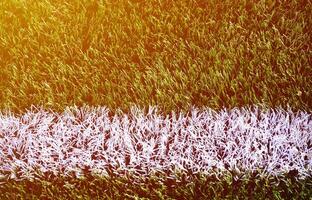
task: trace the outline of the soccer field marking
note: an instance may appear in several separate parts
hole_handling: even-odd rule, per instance
[[[301,177],[311,174],[312,162],[312,122],[311,114],[303,111],[294,112],[290,110],[276,109],[263,110],[255,106],[251,108],[224,109],[220,111],[209,109],[193,109],[186,113],[173,112],[169,115],[162,115],[155,107],[151,107],[145,112],[133,106],[130,113],[121,113],[112,115],[106,107],[96,107],[68,108],[62,113],[56,113],[42,109],[32,109],[19,116],[11,114],[0,114],[0,174],[9,174],[14,178],[32,177],[38,169],[42,172],[51,171],[55,173],[70,174],[74,172],[80,175],[83,168],[88,167],[95,173],[104,174],[112,167],[118,171],[130,171],[146,175],[154,171],[171,170],[191,171],[192,173],[212,171],[210,169],[245,171],[262,169],[269,174],[277,174],[297,169]]]

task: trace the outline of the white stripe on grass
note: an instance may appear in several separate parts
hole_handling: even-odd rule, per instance
[[[87,166],[95,173],[106,173],[110,167],[122,170],[138,172],[144,175],[154,171],[171,170],[187,170],[192,173],[201,172],[207,172],[212,169],[217,169],[221,171],[225,169],[233,169],[241,171],[263,169],[266,173],[275,174],[297,169],[302,177],[311,174],[312,162],[312,121],[310,113],[302,111],[294,112],[290,109],[270,109],[266,110],[255,107],[217,111],[208,108],[204,109],[193,108],[189,113],[173,113],[165,116],[159,113],[156,108],[150,107],[146,113],[134,107],[129,114],[121,113],[112,116],[108,109],[104,107],[96,107],[68,108],[62,113],[55,113],[42,109],[32,109],[20,116],[9,114],[0,114],[0,174],[10,174],[13,178],[32,177],[36,170],[67,174],[80,173],[82,168]],[[17,177],[16,171],[20,173]]]

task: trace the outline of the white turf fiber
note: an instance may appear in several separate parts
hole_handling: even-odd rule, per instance
[[[202,172],[208,172],[212,169],[222,171],[226,169],[233,170],[240,172],[261,169],[267,174],[275,175],[293,170],[298,170],[301,177],[310,176],[312,167],[312,118],[311,113],[302,111],[294,112],[290,109],[284,110],[280,108],[264,110],[256,106],[227,110],[215,111],[209,108],[201,109],[194,108],[188,113],[172,113],[168,115],[163,115],[153,106],[144,112],[134,106],[129,114],[121,113],[113,115],[106,107],[96,107],[68,108],[62,113],[56,113],[42,109],[33,108],[19,116],[11,114],[0,114],[0,174],[6,174],[12,178],[18,179],[33,177],[37,171],[69,175],[74,173],[79,176],[82,168],[89,167],[93,173],[106,174],[111,168],[124,172],[128,171],[144,175],[158,171],[185,171],[193,173]]]

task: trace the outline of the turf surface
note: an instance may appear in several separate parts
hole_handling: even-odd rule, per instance
[[[272,107],[289,105],[295,109],[311,110],[311,88],[312,82],[311,51],[312,3],[307,0],[274,1],[270,0],[225,0],[221,2],[214,0],[183,0],[179,1],[159,0],[140,1],[136,0],[100,0],[96,1],[78,0],[67,1],[3,0],[0,3],[0,108],[21,112],[33,105],[42,105],[62,112],[66,106],[89,104],[97,106],[102,105],[112,109],[128,110],[131,105],[143,106],[156,105],[168,111],[180,109],[187,109],[192,106],[207,106],[214,109],[225,107],[229,108],[261,103]]]
[[[164,114],[182,110],[187,111],[194,106],[199,108],[208,107],[216,110],[262,104],[270,108],[290,106],[294,111],[301,110],[311,113],[312,78],[312,38],[312,4],[310,0],[182,0],[178,1],[162,0],[40,0],[1,0],[0,8],[0,110],[23,114],[33,105],[51,109],[58,112],[63,112],[66,106],[78,105],[106,106],[114,112],[120,110],[128,113],[131,106],[145,107],[158,105]],[[212,179],[220,185],[212,187],[200,178],[185,183],[182,189],[171,190],[160,178],[156,181],[152,178],[146,181],[144,185],[136,185],[122,196],[130,182],[124,182],[114,177],[107,177],[110,183],[105,186],[110,191],[102,199],[145,199],[184,199],[216,198],[218,199],[246,197],[253,192],[257,195],[249,198],[290,199],[308,199],[311,195],[311,178],[299,181],[295,171],[291,171],[282,178],[250,178],[248,189],[234,190],[228,188],[240,187],[238,183],[229,181],[226,175],[219,179]],[[94,193],[101,192],[102,187],[94,187],[93,181],[82,182],[83,188],[76,186],[73,194],[68,196],[61,177],[55,177],[56,182],[51,182],[48,174],[33,182],[26,180],[20,183],[10,179],[0,185],[1,199],[56,199],[79,199],[95,198]],[[96,179],[104,184],[106,179]],[[149,192],[152,196],[143,196]]]

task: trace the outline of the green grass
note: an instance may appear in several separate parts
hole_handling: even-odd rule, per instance
[[[301,109],[311,111],[312,81],[312,38],[312,5],[310,0],[187,0],[172,1],[168,0],[101,0],[92,2],[85,0],[26,0],[0,0],[0,110],[9,110],[19,113],[33,105],[39,105],[62,112],[66,106],[79,105],[104,105],[111,109],[128,110],[131,105],[145,106],[157,105],[165,111],[187,109],[191,106],[206,106],[216,109],[257,104],[264,104],[270,107],[290,105],[294,109]],[[0,199],[94,199],[101,196],[102,199],[184,199],[203,199],[207,198],[228,199],[254,194],[254,199],[288,199],[292,198],[307,199],[311,197],[311,178],[300,182],[287,178],[275,179],[247,179],[239,183],[232,183],[230,176],[225,175],[220,180],[207,177],[190,178],[189,182],[166,184],[167,176],[159,182],[153,177],[135,184],[123,177],[112,177],[68,180],[74,182],[66,185],[62,177],[46,178],[36,181],[26,180],[18,182],[12,180],[0,185]],[[67,189],[74,185],[74,189]]]
[[[117,176],[113,174],[101,177],[86,173],[84,177],[79,178],[75,177],[61,177],[46,173],[40,177],[40,181],[36,180],[28,180],[18,181],[10,180],[5,184],[0,186],[0,198],[5,199],[102,199],[164,199],[195,200],[204,199],[293,199],[311,199],[312,193],[312,181],[311,177],[302,180],[296,178],[296,174],[292,172],[286,173],[280,176],[261,176],[261,170],[251,173],[247,173],[243,176],[238,176],[230,172],[220,175],[214,175],[217,173],[211,172],[211,175],[197,174],[177,173],[176,177],[169,177],[164,173],[160,172],[147,177],[139,177],[132,175]]]
[[[70,1],[2,0],[0,4],[0,108],[19,112],[33,104],[40,105],[60,111],[70,105],[104,105],[112,109],[120,108],[126,110],[132,105],[159,105],[165,110],[187,109],[192,105],[199,106],[208,106],[215,109],[263,103],[271,107],[291,105],[295,109],[311,110],[312,80],[311,53],[311,44],[312,6],[310,1],[304,0],[273,1],[269,0],[226,0],[221,2],[214,0],[184,0],[178,1],[156,0],[143,1],[135,0],[105,0],[94,3],[84,0],[74,0]]]

